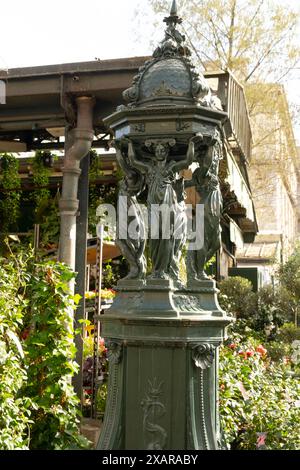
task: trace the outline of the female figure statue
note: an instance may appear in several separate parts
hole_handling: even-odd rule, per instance
[[[194,158],[194,142],[200,138],[195,137],[190,140],[187,153],[185,157],[179,161],[167,161],[170,151],[170,147],[175,145],[175,139],[153,140],[146,141],[145,145],[150,148],[154,148],[154,157],[148,160],[140,160],[137,156],[134,149],[133,143],[129,140],[128,147],[128,156],[132,166],[142,172],[145,176],[148,188],[148,198],[147,202],[148,206],[149,226],[151,229],[149,247],[152,263],[153,277],[158,278],[168,279],[170,275],[170,268],[175,255],[175,250],[181,247],[175,248],[175,221],[182,212],[182,207],[180,206],[174,186],[176,181],[177,172],[188,167],[192,162]],[[153,228],[157,234],[153,238]],[[182,227],[184,232],[187,227]]]
[[[188,251],[188,256],[187,260],[188,268],[188,279],[202,280],[209,279],[204,270],[206,264],[221,246],[221,231],[220,220],[222,209],[222,196],[220,188],[218,175],[219,169],[219,162],[222,157],[222,145],[220,139],[216,138],[213,145],[208,147],[199,159],[200,167],[195,170],[193,174],[192,180],[186,183],[186,187],[193,185],[201,198],[200,203],[204,205],[204,243],[201,249],[193,251]]]
[[[136,170],[131,167],[125,156],[121,151],[119,146],[116,142],[116,157],[119,164],[125,175],[119,186],[118,213],[118,222],[116,243],[119,247],[123,255],[128,261],[130,267],[129,274],[123,279],[144,279],[146,272],[146,260],[144,255],[145,243],[145,229],[142,211],[136,198],[145,189],[145,178]]]
[[[185,245],[187,238],[187,220],[185,200],[186,195],[184,185],[184,180],[181,176],[181,178],[176,180],[173,186],[175,190],[177,197],[178,209],[175,216],[174,227],[174,236],[175,240],[174,249],[174,255],[171,264],[170,268],[170,272],[171,278],[175,281],[175,285],[181,285],[180,280],[180,263],[182,251]]]

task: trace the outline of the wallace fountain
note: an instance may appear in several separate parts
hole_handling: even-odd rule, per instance
[[[222,448],[218,416],[218,348],[225,336],[226,328],[232,320],[218,305],[216,283],[205,274],[204,266],[219,249],[221,236],[220,221],[222,202],[218,176],[219,163],[223,153],[223,125],[227,118],[226,113],[216,108],[210,90],[202,74],[197,71],[191,60],[191,54],[178,27],[182,20],[178,17],[176,1],[173,1],[169,18],[165,18],[166,27],[164,38],[133,80],[132,86],[122,94],[127,105],[120,105],[115,112],[104,120],[113,133],[118,162],[124,175],[120,185],[117,242],[130,267],[128,276],[117,283],[117,297],[108,313],[102,316],[102,333],[107,343],[109,362],[108,399],[103,426],[97,449],[196,450],[209,450]],[[188,212],[185,206],[185,190],[191,186],[197,194],[201,211],[194,207]],[[182,262],[186,267],[186,285],[180,280],[179,268]],[[189,168],[193,171],[190,180],[183,180],[182,171]],[[147,206],[146,216],[139,203],[142,194]]]

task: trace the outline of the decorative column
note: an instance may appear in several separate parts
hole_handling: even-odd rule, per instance
[[[176,2],[173,1],[170,16],[164,20],[167,26],[164,39],[153,53],[153,57],[141,68],[132,85],[123,95],[128,104],[120,107],[104,121],[114,131],[117,159],[125,175],[120,190],[118,243],[130,266],[129,275],[118,283],[116,298],[108,313],[102,317],[102,333],[106,341],[109,355],[109,374],[108,399],[103,426],[97,449],[144,449],[149,450],[172,449],[220,449],[220,433],[218,421],[218,348],[225,336],[226,327],[232,320],[218,305],[216,283],[205,275],[204,266],[220,245],[220,217],[222,202],[218,178],[218,167],[222,152],[222,126],[228,115],[213,106],[209,88],[202,75],[198,73],[189,58],[190,53],[177,26],[181,21],[177,14]],[[184,201],[184,187],[194,187],[203,210],[193,209],[193,235],[187,232],[188,217]],[[189,248],[186,260],[188,281],[186,286],[179,277],[179,265],[184,247]],[[139,197],[146,187],[147,194],[148,227],[139,204]],[[193,178],[188,183],[179,175],[193,163]],[[147,243],[151,261],[151,269],[146,267],[144,250]],[[126,221],[123,216],[126,211],[128,215]]]

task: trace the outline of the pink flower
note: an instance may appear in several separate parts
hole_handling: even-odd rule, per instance
[[[246,352],[241,350],[240,351],[239,349],[238,354],[244,358],[244,359],[248,359],[246,358],[248,357]]]
[[[248,350],[246,352],[247,357],[251,357],[254,356],[254,351]]]
[[[267,353],[267,349],[265,349],[263,345],[259,345],[256,349],[256,353],[257,351],[261,356],[265,356]]]
[[[256,444],[257,449],[258,449],[263,446],[265,446],[266,436],[267,438],[267,433],[257,433],[258,436]]]

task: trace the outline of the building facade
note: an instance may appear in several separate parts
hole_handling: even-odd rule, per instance
[[[237,262],[239,267],[259,267],[263,275],[264,282],[271,282],[278,263],[285,262],[292,252],[299,235],[300,206],[299,202],[300,168],[300,161],[293,132],[291,117],[284,88],[280,85],[262,85],[269,100],[263,103],[252,118],[252,126],[254,141],[251,164],[249,168],[249,175],[258,224],[259,232],[253,244],[246,244],[237,254]]]

